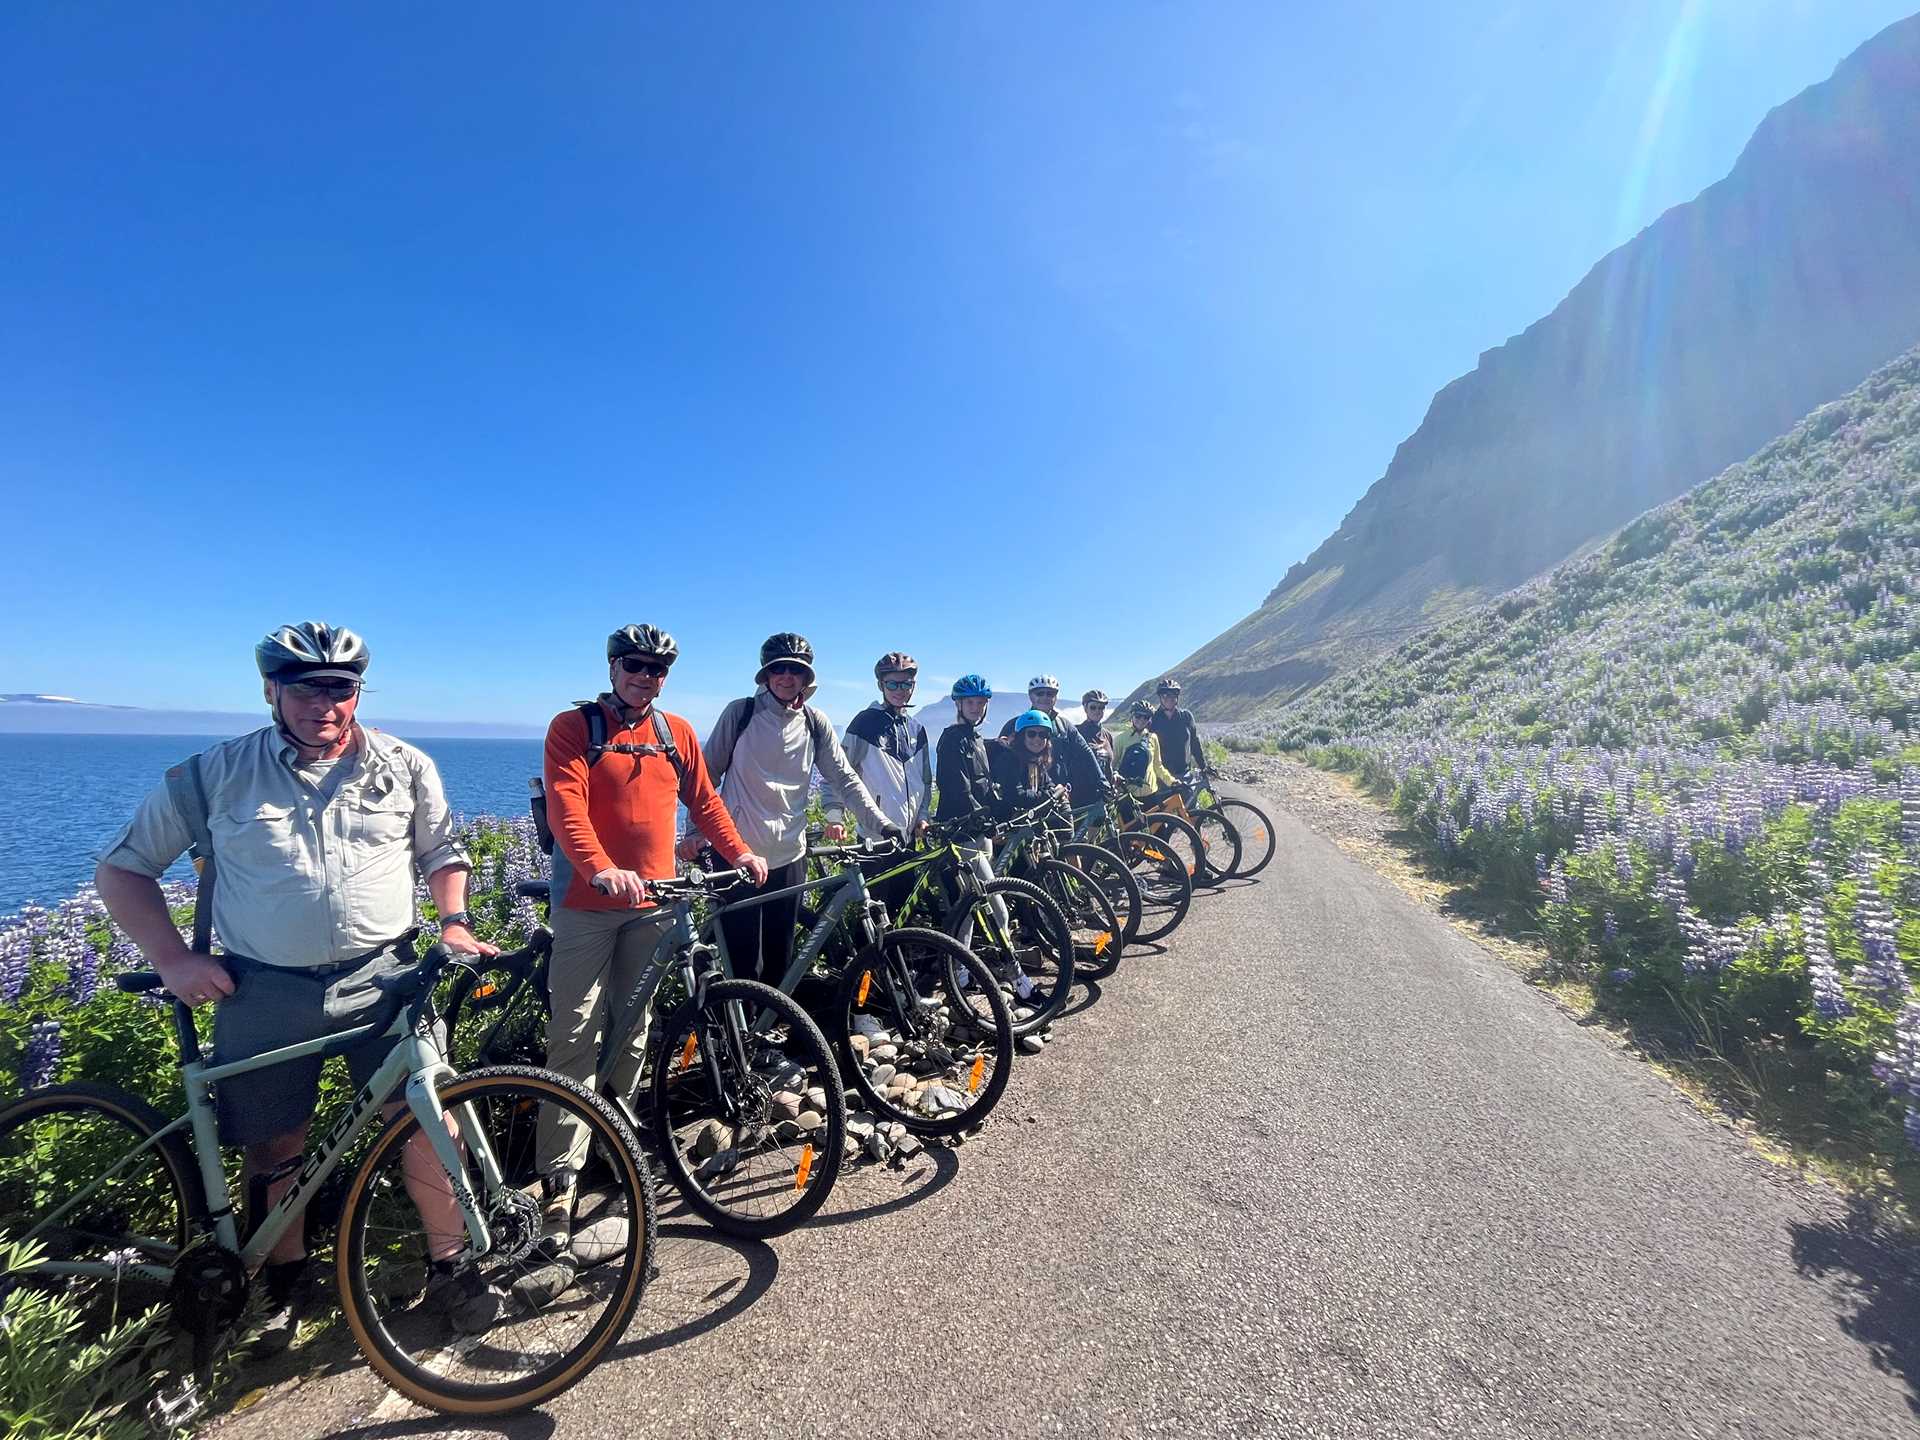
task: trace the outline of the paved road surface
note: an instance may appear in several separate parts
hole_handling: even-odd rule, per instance
[[[867,1169],[845,1178],[824,1221],[770,1246],[724,1244],[684,1216],[664,1226],[663,1270],[617,1358],[543,1413],[465,1432],[519,1436],[875,1435],[1700,1436],[1862,1437],[1915,1429],[1920,1342],[1915,1253],[1881,1241],[1841,1201],[1770,1166],[1690,1108],[1645,1067],[1567,1019],[1471,943],[1292,820],[1279,815],[1279,855],[1262,879],[1202,900],[1165,955],[1131,957],[1042,1057],[1023,1061],[987,1133],[904,1174]],[[220,1437],[455,1433],[395,1399],[352,1362],[221,1422]]]

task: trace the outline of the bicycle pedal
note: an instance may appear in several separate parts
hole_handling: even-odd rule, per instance
[[[206,1397],[195,1376],[190,1373],[182,1377],[177,1387],[171,1391],[164,1388],[155,1395],[148,1408],[149,1416],[156,1427],[168,1431],[183,1428],[201,1417],[206,1408]]]

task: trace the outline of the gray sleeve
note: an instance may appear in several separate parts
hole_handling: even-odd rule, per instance
[[[842,787],[828,772],[825,767],[820,767],[823,781],[824,801],[823,809],[827,816],[835,822],[840,821],[847,806],[847,800]],[[852,733],[851,725],[842,743],[843,753],[848,766],[854,773],[858,773],[872,747],[868,742]]]
[[[188,827],[176,809],[167,786],[163,784],[147,796],[131,819],[95,857],[101,862],[128,872],[158,880],[193,843]]]
[[[744,708],[751,716],[751,704],[743,707],[735,700],[723,708],[703,748],[703,752],[711,782],[717,788],[730,765],[732,754],[741,730],[739,712]]]
[[[427,876],[449,866],[471,866],[470,857],[457,840],[443,783],[432,759],[420,751],[408,756],[412,763],[415,806],[412,833],[415,862],[420,875]]]
[[[894,823],[879,810],[865,786],[851,766],[838,738],[828,725],[821,725],[822,744],[816,746],[815,763],[829,792],[839,797],[845,807],[853,810],[863,832],[875,835]]]

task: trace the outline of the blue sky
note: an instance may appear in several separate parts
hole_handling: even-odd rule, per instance
[[[376,653],[368,715],[537,721],[604,681],[603,634],[629,618],[667,625],[684,645],[668,701],[702,722],[749,683],[761,637],[791,627],[814,637],[829,711],[865,703],[874,656],[905,647],[935,681],[972,669],[1015,689],[1037,668],[1122,691],[1234,622],[1339,523],[1449,379],[1552,307],[1604,252],[1726,172],[1759,119],[1905,11],[1909,0],[1458,0],[1453,4],[978,4],[117,6],[14,2],[0,10],[0,470],[10,537],[0,581],[0,686],[153,706],[251,707],[250,644],[270,623],[316,615],[363,630]]]

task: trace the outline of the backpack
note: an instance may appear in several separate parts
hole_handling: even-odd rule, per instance
[[[187,826],[191,839],[188,852],[198,877],[194,904],[192,949],[199,954],[211,954],[212,897],[217,875],[209,823],[209,808],[202,770],[202,755],[196,754],[165,772],[165,782],[174,807]]]
[[[1135,785],[1144,784],[1148,777],[1151,765],[1151,747],[1144,738],[1126,748],[1119,762],[1118,771],[1121,778]]]
[[[803,708],[809,733],[816,755],[823,749],[830,748],[832,737],[831,727],[823,713],[808,703]],[[731,719],[737,732],[744,731],[753,716],[755,697],[745,697],[730,703],[722,715],[723,720]]]
[[[664,714],[657,707],[650,711],[656,740],[653,744],[608,744],[605,712],[598,700],[575,702],[575,708],[582,717],[587,731],[586,757],[589,770],[608,752],[641,755],[664,754],[676,773],[679,797],[683,805],[688,802],[689,767],[679,751]],[[540,848],[551,859],[554,849],[554,840],[547,814],[547,802],[543,784],[535,777],[535,790],[529,805]]]

